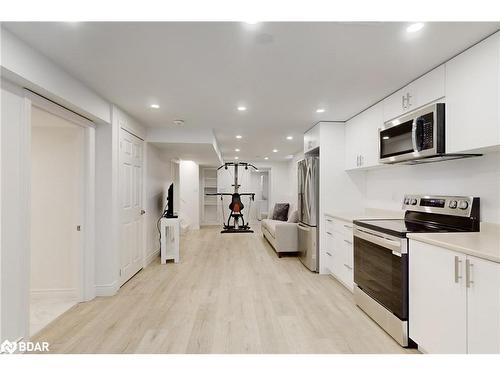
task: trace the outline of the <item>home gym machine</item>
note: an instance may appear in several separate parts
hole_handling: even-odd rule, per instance
[[[246,223],[242,211],[244,206],[241,200],[242,196],[250,196],[249,213],[251,206],[251,202],[254,201],[255,193],[240,193],[239,191],[240,185],[238,181],[238,171],[239,167],[244,167],[247,171],[249,167],[257,170],[257,168],[251,164],[244,162],[227,162],[218,168],[218,170],[224,167],[226,171],[230,167],[234,166],[234,184],[232,184],[234,191],[233,193],[208,193],[205,195],[215,195],[220,196],[223,218],[223,229],[220,233],[253,233],[249,226],[248,219]],[[231,203],[229,204],[230,214],[226,222],[224,212],[223,196],[231,196]],[[232,218],[233,224],[230,223]]]

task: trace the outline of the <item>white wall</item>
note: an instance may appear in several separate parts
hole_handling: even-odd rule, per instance
[[[80,271],[80,258],[81,232],[76,231],[76,226],[82,224],[82,209],[81,205],[82,191],[83,141],[84,131],[81,127],[34,107],[32,113],[32,138],[31,220],[31,292],[58,293],[63,292],[76,298],[78,294]]]
[[[455,160],[428,164],[408,166],[401,165],[389,166],[385,168],[366,172],[366,207],[380,208],[400,211],[403,197],[405,193],[476,196],[481,198],[481,221],[500,223],[500,153],[498,152],[476,158]]]
[[[275,204],[278,203],[290,203],[291,205],[296,204],[296,199],[293,199],[291,187],[291,182],[289,181],[290,173],[290,167],[289,162],[285,161],[281,162],[260,162],[254,163],[257,168],[270,169],[269,194],[269,213],[271,214]]]
[[[200,186],[199,183],[199,165],[193,161],[181,160],[179,166],[179,197],[180,203],[179,212],[179,216],[181,223],[181,227],[184,229],[199,229],[200,222],[199,191]]]
[[[32,90],[96,121],[109,123],[111,119],[111,105],[82,83],[71,76],[40,53],[32,48],[8,31],[1,27],[1,40],[2,54],[1,58],[2,76]]]
[[[1,199],[2,203],[1,220],[2,229],[1,248],[1,308],[1,342],[5,339],[16,340],[23,337],[27,337],[29,328],[28,307],[29,301],[28,297],[29,279],[27,273],[29,261],[29,204],[30,198],[29,185],[26,172],[29,168],[29,119],[25,100],[21,89],[2,81],[1,96],[1,166],[2,176]]]
[[[159,240],[159,234],[157,228],[157,221],[163,212],[163,196],[169,185],[173,182],[172,163],[163,159],[161,150],[151,144],[147,143],[145,145],[146,162],[145,165],[146,169],[145,190],[145,208],[146,214],[144,215],[145,225],[145,236],[146,240],[145,249],[145,263],[150,262],[159,251],[160,247]],[[176,190],[179,187],[175,186]]]

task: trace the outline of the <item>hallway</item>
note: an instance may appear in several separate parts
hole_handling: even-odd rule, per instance
[[[158,259],[123,286],[115,296],[95,299],[75,306],[31,339],[50,342],[51,353],[399,353],[412,352],[402,348],[359,309],[354,305],[351,293],[329,276],[320,276],[310,272],[294,257],[278,258],[258,229],[255,234],[220,235],[218,227],[205,227],[198,231],[191,231],[181,239],[181,263],[161,266]]]

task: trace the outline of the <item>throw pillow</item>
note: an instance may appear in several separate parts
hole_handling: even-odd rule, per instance
[[[298,214],[297,210],[295,210],[289,215],[288,220],[287,222],[292,223],[297,223],[298,221]]]
[[[289,203],[276,203],[273,211],[272,220],[287,221],[288,216],[289,204]]]

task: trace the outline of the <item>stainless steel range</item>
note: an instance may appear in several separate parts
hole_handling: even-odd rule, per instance
[[[409,346],[408,329],[408,263],[411,258],[411,251],[407,237],[407,233],[425,232],[472,232],[479,231],[479,198],[458,196],[406,195],[402,207],[406,210],[404,219],[374,220],[354,220],[354,280],[355,284],[354,293],[356,304],[363,310],[396,340],[401,346]]]

